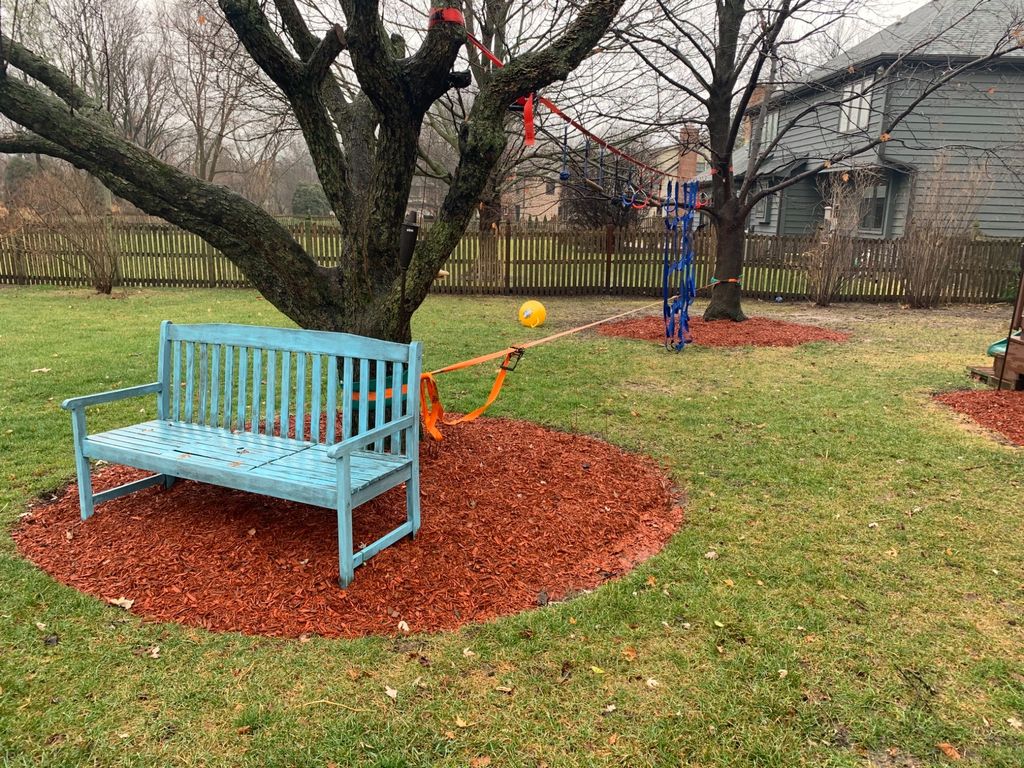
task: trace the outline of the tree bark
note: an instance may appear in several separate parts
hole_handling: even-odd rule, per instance
[[[704,321],[727,319],[735,321],[742,321],[747,319],[741,308],[741,278],[743,263],[744,233],[746,215],[744,210],[735,199],[727,201],[717,212],[714,284],[712,290],[712,298],[703,316]]]
[[[481,196],[478,212],[479,232],[479,252],[476,268],[476,276],[479,287],[486,289],[492,289],[503,285],[502,261],[499,254],[500,224],[502,216],[502,206],[500,194],[492,177]]]

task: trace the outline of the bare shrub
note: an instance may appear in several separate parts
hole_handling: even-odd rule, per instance
[[[907,224],[902,244],[900,266],[905,298],[911,308],[933,308],[939,305],[950,278],[952,270],[966,244],[974,239],[974,223],[979,205],[986,196],[992,180],[984,165],[962,170],[952,167],[948,153],[943,152],[938,154],[930,171],[924,179],[920,195],[915,199],[913,212]]]
[[[113,235],[109,211],[109,194],[96,180],[84,173],[63,165],[52,165],[29,179],[20,195],[17,214],[25,231],[45,236],[49,242],[57,241],[57,248],[52,248],[49,243],[39,253],[27,252],[28,259],[50,259],[55,257],[70,266],[72,270],[85,275],[98,293],[110,294],[120,275],[120,248]]]
[[[817,246],[806,254],[805,267],[808,284],[809,298],[819,306],[828,306],[857,273],[859,254],[858,234],[862,215],[863,190],[877,183],[877,174],[863,170],[827,174],[822,184],[823,201],[830,211]]]

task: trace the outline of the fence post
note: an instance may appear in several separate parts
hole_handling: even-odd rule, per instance
[[[511,244],[512,234],[511,221],[506,219],[504,229],[504,294],[508,296],[511,292]]]
[[[13,254],[16,278],[16,284],[21,285],[27,285],[31,283],[30,246],[27,245],[27,234],[21,233],[17,236],[20,247],[17,248]]]
[[[610,293],[612,286],[612,265],[615,243],[615,224],[608,223],[605,229],[605,264],[604,287],[605,293]]]
[[[214,256],[214,248],[205,239],[200,241],[203,243],[206,254],[206,268],[207,286],[210,288],[216,287],[215,277]]]

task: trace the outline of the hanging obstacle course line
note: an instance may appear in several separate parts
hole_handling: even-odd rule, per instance
[[[612,153],[641,170],[652,174],[652,180],[662,178],[674,178],[672,174],[665,172],[646,163],[598,136],[567,114],[552,101],[542,96],[531,94],[518,100],[518,104],[523,110],[525,144],[530,147],[535,143],[534,106],[535,100],[585,137],[599,145],[602,149]],[[465,28],[465,19],[461,11],[453,8],[433,8],[429,13],[428,29],[439,23],[453,23]],[[497,68],[504,68],[504,63],[470,32],[466,29],[466,40],[472,45]],[[645,193],[645,198],[651,202],[661,203]]]
[[[570,178],[568,155],[568,124],[564,129],[562,152],[562,165],[559,177],[562,182],[567,182]]]

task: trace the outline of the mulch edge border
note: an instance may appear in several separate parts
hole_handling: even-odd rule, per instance
[[[580,432],[531,420],[508,417],[497,417],[491,420],[517,421],[569,437],[580,436],[603,442],[626,454],[651,463],[668,482],[668,492],[671,509],[678,509],[682,512],[680,524],[655,551],[642,554],[628,569],[604,579],[593,587],[570,590],[562,597],[489,619],[467,622],[454,628],[419,631],[407,634],[398,631],[370,633],[353,637],[321,635],[317,633],[297,636],[251,633],[236,629],[225,630],[211,629],[153,617],[130,609],[124,610],[143,625],[167,625],[190,631],[200,631],[212,636],[235,635],[241,637],[297,643],[307,642],[312,637],[334,642],[350,642],[369,639],[395,642],[410,638],[427,639],[456,633],[517,617],[552,606],[557,606],[596,594],[603,587],[623,580],[664,552],[683,530],[687,522],[688,493],[675,480],[665,462],[637,449],[625,447],[603,435],[592,432]],[[38,492],[20,505],[22,509],[3,530],[12,546],[16,559],[46,578],[60,589],[68,590],[107,608],[102,597],[81,590],[60,580],[25,555],[13,534],[25,516],[37,508],[55,502],[78,480],[74,475],[70,475],[55,486]],[[106,462],[103,466],[124,466]]]
[[[939,400],[940,395],[974,392],[996,392],[994,388],[982,389],[963,387],[953,389],[928,391],[928,402],[933,408],[954,416],[957,423],[962,427],[970,429],[992,441],[1009,448],[1024,451],[1024,443],[1017,443],[996,429],[983,424],[967,413],[958,410],[952,406]]]

